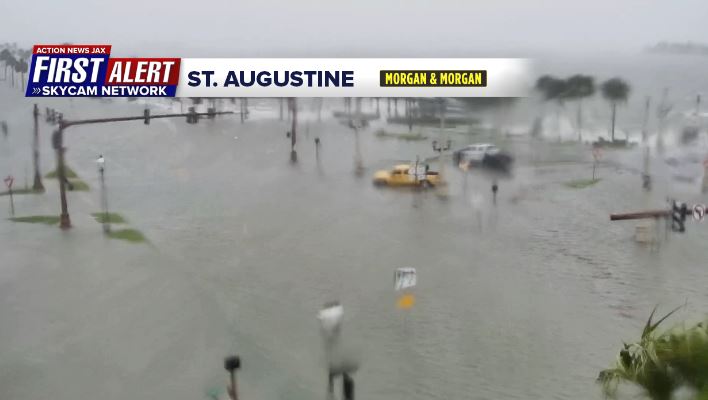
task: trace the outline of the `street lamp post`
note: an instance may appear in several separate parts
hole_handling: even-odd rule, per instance
[[[198,113],[191,107],[189,113],[180,113],[151,115],[148,109],[140,116],[75,120],[64,120],[62,114],[52,112],[51,115],[56,115],[56,120],[58,127],[52,137],[53,147],[56,151],[57,155],[57,175],[59,183],[61,208],[60,223],[60,229],[67,229],[71,227],[66,195],[66,179],[64,167],[64,158],[65,148],[63,145],[63,138],[64,130],[72,126],[116,122],[143,120],[145,124],[149,124],[151,119],[186,117],[187,123],[193,124],[198,122],[199,117],[203,116],[210,117],[215,115],[234,114],[234,112],[229,111]]]
[[[104,218],[103,219],[103,230],[106,234],[110,232],[109,214],[108,209],[108,204],[107,193],[105,185],[105,160],[103,155],[99,155],[98,159],[96,161],[98,168],[100,178],[101,188],[101,199]]]

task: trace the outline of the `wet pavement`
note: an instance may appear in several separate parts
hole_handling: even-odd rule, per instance
[[[278,120],[276,101],[252,101],[253,118],[241,125],[235,116],[189,125],[180,119],[69,128],[66,134],[67,162],[93,189],[68,194],[73,230],[0,221],[0,398],[17,399],[201,399],[227,381],[221,362],[228,353],[240,353],[244,365],[239,377],[243,399],[325,399],[326,378],[316,313],[324,303],[337,298],[345,307],[345,338],[358,350],[362,364],[355,376],[358,399],[598,399],[602,396],[594,381],[599,370],[611,363],[622,341],[636,338],[654,304],[666,310],[687,302],[678,318],[703,316],[708,305],[706,259],[707,225],[689,222],[686,235],[673,234],[655,250],[633,242],[634,222],[609,222],[608,213],[666,206],[666,196],[705,202],[696,187],[672,184],[655,159],[656,188],[649,196],[640,191],[640,150],[606,152],[598,173],[602,181],[586,189],[570,189],[564,182],[591,177],[591,149],[578,144],[541,144],[522,139],[504,139],[501,144],[520,157],[512,177],[500,179],[498,206],[491,205],[491,176],[475,171],[466,178],[449,164],[450,198],[441,200],[434,192],[377,189],[370,182],[371,173],[401,160],[431,157],[430,140],[413,142],[375,137],[373,127],[360,133],[365,174],[354,174],[354,133],[326,115],[322,122],[303,112],[298,139],[298,164],[289,163],[288,122]],[[21,184],[24,167],[31,168],[31,103],[2,89],[2,119],[8,119],[11,131],[0,152],[0,172],[11,170]],[[89,214],[100,210],[96,155],[105,155],[110,209],[123,215],[150,240],[146,245],[105,239]],[[40,105],[60,108],[67,118],[142,114],[141,104],[80,99],[43,101]],[[56,181],[45,180],[46,194],[14,197],[18,215],[59,214]],[[416,305],[408,311],[397,310],[392,271],[405,265],[417,268]],[[41,123],[43,173],[54,169],[48,126]],[[459,145],[489,139],[450,131],[448,135]],[[314,137],[322,139],[319,162],[315,156]],[[472,206],[473,196],[482,196],[481,213]],[[433,139],[439,134],[434,128],[423,132]]]

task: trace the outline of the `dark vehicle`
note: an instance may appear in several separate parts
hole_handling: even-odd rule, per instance
[[[493,144],[473,144],[454,152],[453,157],[454,163],[459,166],[463,166],[467,168],[472,167],[481,167],[496,171],[507,173],[510,172],[513,162],[513,157],[509,154],[502,151]]]

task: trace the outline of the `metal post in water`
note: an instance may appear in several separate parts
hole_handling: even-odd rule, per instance
[[[103,219],[103,232],[107,234],[110,232],[109,214],[108,209],[108,204],[107,193],[105,183],[105,169],[104,165],[105,161],[103,155],[100,155],[97,161],[99,172],[101,188],[101,199],[104,218]]]
[[[42,183],[40,171],[40,167],[39,138],[39,130],[38,126],[39,110],[37,104],[34,104],[33,115],[34,125],[33,148],[33,159],[34,173],[33,190],[43,192],[45,189]]]
[[[11,185],[8,189],[10,201],[10,211],[11,217],[15,217],[14,201],[12,188]]]

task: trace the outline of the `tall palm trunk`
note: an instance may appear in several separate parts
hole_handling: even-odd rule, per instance
[[[556,132],[558,136],[558,141],[561,142],[562,140],[561,130],[560,123],[560,108],[561,106],[559,102],[556,106],[555,115],[556,119],[555,123],[556,127]]]
[[[611,139],[613,143],[615,139],[615,131],[616,111],[616,102],[612,102],[612,108],[611,127]]]
[[[579,142],[582,142],[582,100],[579,100],[578,102],[577,119],[578,139]]]

